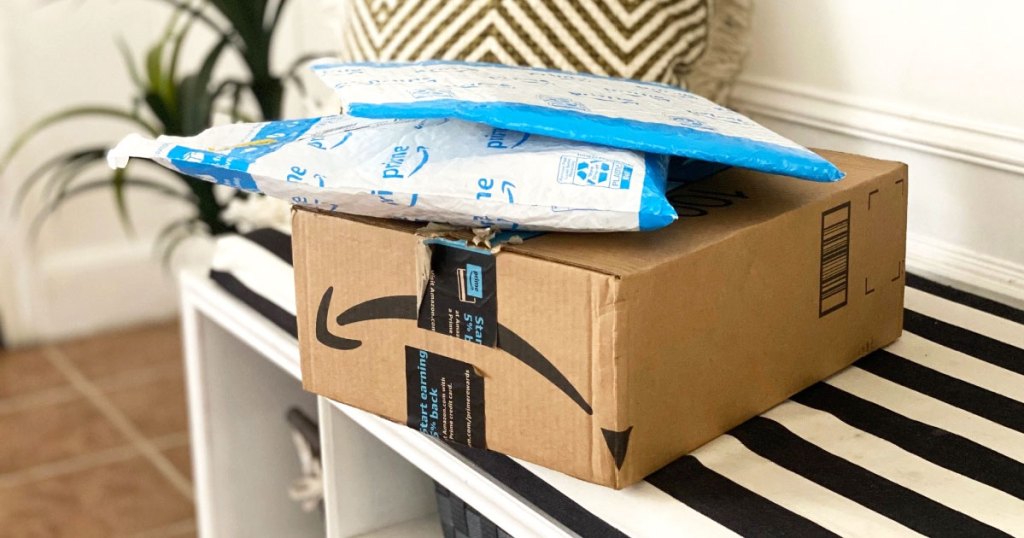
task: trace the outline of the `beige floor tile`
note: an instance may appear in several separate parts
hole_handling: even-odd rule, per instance
[[[172,362],[180,363],[182,359],[179,324],[175,321],[160,324],[125,330],[119,332],[102,334],[85,339],[63,343],[58,346],[87,378],[94,379]]]
[[[197,522],[192,518],[164,527],[155,528],[138,534],[134,534],[129,538],[194,538],[197,534]]]
[[[41,351],[37,349],[28,350],[0,352],[0,399],[24,395],[34,392],[64,386],[69,384],[62,374],[49,362]]]
[[[172,524],[192,516],[192,505],[176,492],[150,464],[139,457],[59,477],[9,488],[0,488],[0,519],[2,536],[21,537],[70,537],[81,538],[131,535]]]
[[[85,398],[78,398],[67,402],[51,405],[33,407],[16,413],[0,416],[0,474],[109,448],[125,445],[129,442]]]
[[[191,480],[192,476],[190,446],[186,444],[178,447],[165,450],[161,453],[168,458],[175,467],[187,478]]]
[[[162,378],[136,385],[103,392],[115,406],[127,416],[146,437],[153,438],[183,432],[188,429],[187,409],[183,373],[179,371]]]

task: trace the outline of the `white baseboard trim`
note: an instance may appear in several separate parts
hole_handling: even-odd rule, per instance
[[[1024,308],[1024,266],[974,252],[968,249],[918,234],[908,234],[907,244],[906,265],[908,272],[946,284],[1020,308]]]
[[[59,340],[124,326],[135,325],[171,318],[177,314],[177,292],[172,273],[163,267],[148,244],[141,241],[116,245],[92,246],[59,253],[46,257],[38,267],[40,279],[36,289],[40,295],[30,328],[32,334],[21,335],[31,340]]]
[[[0,262],[0,275],[11,282],[0,281],[0,298],[0,306],[4,307],[4,334],[7,346],[20,347],[47,341],[62,340],[118,328],[163,321],[177,316],[179,309],[177,284],[173,274],[185,267],[208,268],[213,245],[212,239],[197,235],[182,243],[174,253],[172,267],[164,267],[148,240],[86,245],[44,255],[26,254],[15,268],[20,280],[4,275],[4,266]]]
[[[895,105],[767,78],[746,76],[737,81],[731,99],[732,105],[743,112],[814,129],[913,150],[983,167],[1010,172],[1024,178],[1024,131],[1011,127],[978,123]],[[919,234],[908,234],[907,268],[910,272],[1024,309],[1024,265],[978,253],[968,248]]]
[[[1013,173],[1024,176],[1024,130],[1008,126],[988,124],[943,116],[930,111],[912,110],[907,107],[864,99],[853,96],[766,78],[746,76],[738,80],[731,96],[731,104],[741,111],[863,139],[871,140]]]

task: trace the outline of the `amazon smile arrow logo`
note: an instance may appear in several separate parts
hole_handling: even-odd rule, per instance
[[[561,372],[542,354],[517,334],[498,323],[497,347],[537,372],[570,398],[588,415],[593,415],[592,407]],[[397,295],[372,299],[351,307],[337,316],[336,324],[343,327],[355,323],[383,319],[400,319],[417,321],[417,303],[415,295]],[[322,344],[335,350],[348,351],[359,348],[363,343],[359,340],[346,338],[332,333],[328,327],[329,312],[333,295],[333,287],[327,287],[317,309],[315,332],[317,340]],[[622,431],[600,429],[617,468],[621,469],[625,459],[632,426]]]
[[[567,396],[589,415],[593,414],[592,407],[561,372],[541,353],[513,331],[498,323],[498,348],[529,367],[541,375]],[[382,319],[400,319],[416,321],[417,317],[416,296],[402,295],[400,296],[387,296],[369,300],[351,307],[338,315],[336,319],[337,325],[342,326],[360,322]],[[317,310],[315,332],[318,342],[330,348],[345,351],[357,349],[363,344],[360,340],[346,338],[332,333],[328,326],[329,313],[333,294],[333,287],[328,287],[324,292]]]

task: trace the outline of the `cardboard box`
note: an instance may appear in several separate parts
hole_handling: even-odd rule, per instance
[[[656,232],[612,234],[547,234],[503,246],[494,255],[457,248],[442,240],[428,246],[414,224],[296,210],[293,230],[303,384],[309,390],[453,441],[498,451],[604,485],[622,488],[899,337],[902,319],[908,169],[903,164],[832,152],[821,152],[848,175],[834,184],[811,183],[733,168],[671,194],[681,220]]]

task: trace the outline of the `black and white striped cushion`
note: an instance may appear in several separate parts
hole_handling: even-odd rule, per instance
[[[457,452],[568,529],[584,536],[663,536],[666,530],[698,536],[913,536],[991,536],[1024,535],[1024,312],[907,274],[905,333],[899,341],[858,361],[854,366],[800,393],[648,477],[646,481],[621,491],[556,478],[557,473],[498,454],[455,446]],[[212,278],[286,331],[295,334],[295,313],[289,236],[280,232],[265,230],[231,240],[216,256]]]

